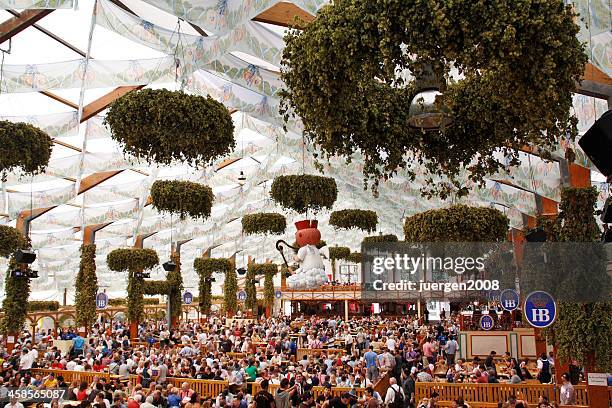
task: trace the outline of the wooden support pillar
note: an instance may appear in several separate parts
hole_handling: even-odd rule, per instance
[[[345,299],[344,302],[344,314],[345,322],[348,322],[349,318],[349,304],[348,299]]]

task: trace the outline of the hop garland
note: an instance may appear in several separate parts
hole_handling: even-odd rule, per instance
[[[283,215],[276,213],[256,213],[254,214],[247,214],[243,216],[241,221],[242,225],[242,232],[247,235],[254,234],[275,234],[277,235],[284,234],[286,230],[286,219]]]
[[[199,276],[199,304],[201,313],[206,314],[210,313],[212,302],[211,296],[212,284],[209,280],[215,272],[227,274],[229,272],[233,270],[233,264],[228,258],[196,258],[194,261],[194,268]]]
[[[337,228],[346,229],[351,229],[355,228],[370,232],[375,231],[378,221],[376,211],[356,209],[344,209],[346,210],[335,211],[330,214],[329,224]]]
[[[110,126],[112,138],[121,144],[125,153],[144,159],[149,162],[169,165],[175,162],[181,162],[196,166],[209,165],[216,159],[229,153],[235,146],[233,121],[227,108],[209,96],[205,97],[161,89],[144,89],[128,93],[111,104],[105,118],[105,123]]]
[[[28,301],[27,304],[28,312],[52,311],[58,311],[60,306],[59,302],[55,301]]]
[[[151,197],[154,208],[161,212],[177,213],[182,220],[189,216],[195,219],[200,218],[204,219],[210,216],[212,207],[214,200],[214,195],[211,188],[200,184],[188,181],[178,181],[176,180],[164,181],[159,180],[154,182],[151,188]]]
[[[33,175],[41,173],[46,169],[51,155],[52,147],[52,141],[48,134],[30,124],[22,123],[15,123],[7,121],[0,121],[0,174],[3,178],[19,169],[24,175]]]
[[[290,175],[286,176],[279,176],[275,178],[271,186],[270,195],[272,199],[284,208],[296,211],[301,214],[305,213],[309,210],[315,211],[319,211],[323,209],[331,209],[337,198],[338,191],[336,183],[333,178],[313,175]]]
[[[79,271],[77,275],[75,286],[76,291],[75,298],[76,322],[78,326],[89,327],[96,321],[96,299],[98,287],[96,272],[95,256],[96,244],[86,244],[81,247],[81,258]]]

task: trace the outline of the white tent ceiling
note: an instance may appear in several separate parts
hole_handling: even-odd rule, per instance
[[[237,254],[238,265],[244,265],[248,254],[261,261],[267,258],[281,262],[273,242],[280,237],[292,243],[293,227],[282,237],[242,236],[240,217],[248,212],[281,211],[269,197],[270,182],[276,175],[315,171],[311,159],[314,147],[303,143],[299,122],[290,122],[286,133],[278,110],[279,67],[284,27],[251,20],[280,2],[276,1],[200,0],[195,6],[185,1],[180,11],[164,0],[80,1],[75,9],[72,0],[57,0],[44,3],[57,9],[0,46],[11,51],[3,54],[0,88],[0,119],[31,122],[46,130],[56,141],[47,173],[31,178],[12,175],[2,186],[0,209],[1,221],[13,226],[19,213],[30,208],[53,208],[31,222],[32,243],[38,252],[37,268],[42,276],[33,282],[33,298],[60,298],[65,287],[71,291],[78,268],[83,225],[110,223],[96,234],[98,279],[114,294],[125,289],[125,280],[106,268],[105,257],[110,250],[134,244],[135,236],[152,234],[144,240],[144,246],[156,249],[163,260],[169,256],[170,241],[185,241],[181,250],[185,286],[195,288],[198,280],[192,268],[193,260],[211,247],[214,258]],[[196,169],[181,165],[156,167],[126,158],[103,124],[104,110],[88,116],[90,106],[118,87],[144,87],[178,89],[177,77],[186,79],[186,91],[214,96],[233,111],[237,149],[212,167]],[[336,178],[340,193],[334,209],[361,208],[377,210],[380,232],[402,236],[401,217],[454,202],[422,198],[419,193],[422,177],[411,183],[401,174],[381,185],[379,198],[363,190],[359,156],[349,166],[338,158],[325,165],[325,173]],[[538,196],[557,200],[564,173],[559,161],[545,162],[533,154],[523,153],[521,165],[505,174],[492,175],[484,188],[475,187],[464,201],[477,205],[492,205],[507,213],[514,228],[523,229],[523,217],[536,215]],[[149,187],[156,179],[184,179],[211,185],[216,196],[211,218],[204,221],[179,221],[156,211],[147,204]],[[583,133],[607,107],[607,101],[577,94],[573,102]],[[358,249],[364,234],[338,232],[327,226],[328,213],[318,214],[323,237],[327,242]],[[43,3],[29,0],[0,0],[0,8],[16,8]],[[80,187],[101,172],[117,172],[83,193]],[[295,0],[293,4],[313,14],[323,1]],[[602,188],[601,202],[609,191],[601,176],[593,172],[594,181]],[[0,25],[16,16],[8,11],[0,10]],[[181,59],[181,72],[175,72],[174,57]],[[79,124],[79,105],[88,119]],[[592,167],[583,155],[579,155],[580,164]],[[295,214],[287,214],[289,223],[300,218]],[[237,181],[241,170],[246,176],[246,182]],[[598,48],[601,38],[592,41],[592,49]],[[184,19],[179,30],[177,15]],[[162,276],[161,268],[153,274]]]

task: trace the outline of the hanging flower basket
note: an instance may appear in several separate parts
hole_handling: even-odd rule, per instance
[[[214,195],[211,188],[194,182],[172,180],[170,181],[155,181],[151,188],[151,196],[153,207],[162,212],[167,212],[179,215],[180,219],[184,219],[188,216],[195,219],[200,218],[204,219],[210,216],[214,199]]]
[[[482,182],[487,174],[492,174],[504,167],[506,159],[498,159],[492,154],[502,148],[512,164],[518,161],[518,148],[526,145],[553,148],[561,138],[577,136],[576,118],[572,116],[572,97],[583,75],[587,57],[578,38],[577,16],[570,5],[558,0],[528,2],[495,0],[484,2],[469,0],[447,1],[376,1],[344,0],[335,2],[319,11],[316,19],[300,30],[290,31],[285,37],[281,77],[287,88],[281,92],[282,101],[281,112],[288,121],[292,115],[300,116],[304,125],[305,134],[321,151],[324,157],[344,156],[349,162],[358,151],[364,160],[363,171],[365,181],[375,188],[380,180],[392,176],[401,168],[412,178],[423,168],[426,176],[447,175],[456,187],[464,187],[457,181],[464,166],[472,180]],[[441,119],[438,127],[421,126],[413,127],[414,115],[449,115],[452,122]],[[434,194],[445,187],[442,183],[426,183],[426,190]],[[467,188],[461,188],[459,193],[467,193]]]
[[[274,213],[256,213],[254,214],[247,214],[242,217],[242,232],[247,235],[254,234],[275,234],[277,235],[284,234],[286,230],[286,219],[282,214]]]
[[[354,229],[354,228],[369,232],[375,231],[378,221],[376,211],[356,209],[344,209],[346,210],[335,211],[330,214],[329,224],[340,229]]]
[[[205,97],[182,92],[163,89],[145,89],[129,93],[112,103],[105,118],[105,123],[110,126],[112,138],[121,144],[125,153],[148,162],[168,165],[175,162],[181,162],[196,166],[209,165],[214,160],[229,153],[235,146],[234,127],[230,113],[226,107],[209,96]]]
[[[501,211],[492,208],[478,207],[471,207],[464,205],[456,205],[448,208],[426,211],[406,218],[404,226],[405,240],[409,242],[497,242],[506,240],[509,226],[509,220]]]
[[[46,169],[51,155],[52,147],[52,139],[46,133],[34,126],[24,123],[15,123],[7,121],[0,121],[0,176],[5,177],[12,172],[19,171],[26,175],[33,175],[41,173]]]
[[[284,208],[293,210],[301,214],[305,213],[309,210],[316,212],[325,209],[331,209],[337,198],[338,192],[336,183],[333,178],[314,175],[289,175],[287,176],[279,176],[274,179],[271,187],[270,194],[272,199]]]

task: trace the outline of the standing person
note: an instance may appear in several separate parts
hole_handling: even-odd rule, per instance
[[[364,358],[366,362],[366,370],[367,370],[366,374],[368,379],[373,383],[377,380],[378,376],[378,367],[377,365],[378,357],[377,353],[373,351],[373,346],[370,346],[370,350],[364,354]]]
[[[384,402],[387,407],[392,408],[403,408],[404,406],[405,396],[402,388],[398,386],[395,378],[391,377],[389,380],[390,385],[387,391]]]
[[[275,402],[275,406],[278,408],[291,408],[291,399],[296,391],[296,386],[290,387],[289,385],[289,381],[287,378],[283,378],[280,382],[280,387],[277,392],[274,398]]]
[[[572,384],[571,385],[570,377],[568,373],[564,373],[562,377],[562,381],[563,383],[561,387],[560,393],[560,397],[561,405],[576,405],[576,399],[575,390]]]
[[[276,408],[275,400],[271,393],[268,391],[269,387],[269,381],[265,379],[260,382],[261,390],[255,394],[254,398],[255,408]]]
[[[416,383],[417,379],[416,374],[418,370],[415,366],[410,369],[410,374],[403,384],[404,394],[406,396],[407,404],[408,408],[413,408],[415,402],[414,400]]]
[[[455,356],[459,346],[454,336],[450,336],[450,338],[447,342],[444,348],[446,358],[447,366],[452,367],[455,363]]]
[[[352,355],[353,343],[353,337],[350,332],[351,331],[347,330],[344,338],[345,344],[346,352],[348,356]]]
[[[544,352],[537,361],[537,367],[538,371],[537,378],[542,384],[547,384],[551,382],[552,375],[551,374],[551,364],[547,357],[546,353]]]

